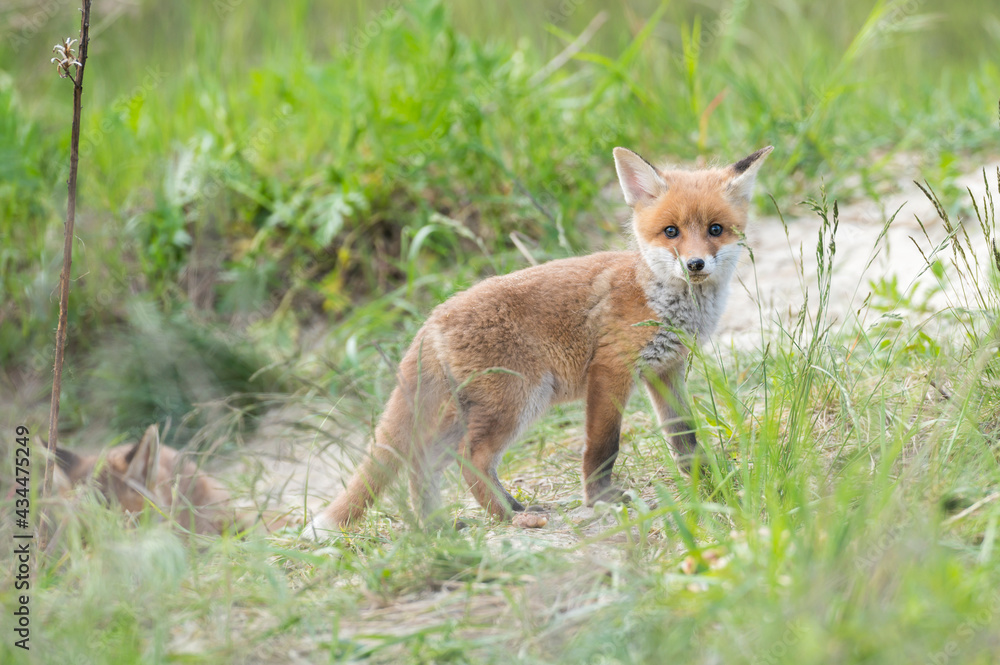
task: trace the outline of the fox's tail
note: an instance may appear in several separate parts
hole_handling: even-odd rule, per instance
[[[302,535],[305,539],[318,540],[342,529],[362,516],[372,503],[395,478],[404,465],[412,472],[423,472],[425,449],[440,439],[443,429],[452,426],[457,417],[456,403],[446,367],[434,354],[430,345],[424,353],[424,333],[419,333],[400,364],[398,382],[387,403],[375,432],[374,440],[366,457],[349,482],[344,492],[307,525]]]
[[[323,532],[338,531],[362,516],[371,504],[395,478],[403,464],[409,460],[412,447],[414,408],[404,389],[397,385],[391,396],[376,430],[375,439],[365,459],[350,480],[344,492],[312,520],[306,527],[302,535],[305,539],[320,540],[326,536]]]

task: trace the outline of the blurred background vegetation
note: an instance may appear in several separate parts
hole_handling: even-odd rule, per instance
[[[86,81],[78,222],[70,313],[69,379],[62,413],[66,430],[105,419],[119,432],[187,413],[194,403],[283,387],[286,363],[321,348],[318,379],[333,390],[342,389],[378,356],[374,343],[401,344],[433,303],[484,276],[526,266],[511,233],[539,260],[622,244],[610,148],[621,143],[657,161],[732,161],[765,144],[778,146],[762,185],[781,202],[797,202],[824,182],[840,195],[880,196],[887,182],[886,168],[905,159],[946,178],[961,155],[996,149],[994,124],[1000,73],[994,54],[1000,27],[993,0],[824,3],[624,0],[610,3],[587,0],[499,3],[412,1],[316,3],[298,0],[271,5],[229,0],[190,3],[104,0],[96,3]],[[0,367],[19,409],[43,403],[51,359],[67,170],[71,91],[48,62],[50,45],[79,29],[75,4],[26,0],[0,7]],[[599,27],[573,58],[557,67],[546,66],[590,25]]]
[[[32,593],[32,662],[284,662],[843,663],[997,663],[1000,652],[1000,471],[999,270],[970,270],[973,243],[996,237],[994,205],[979,201],[980,232],[956,178],[997,157],[1000,20],[996,0],[819,3],[806,0],[584,0],[309,2],[95,0],[86,87],[68,355],[59,440],[94,449],[169,418],[171,443],[235,441],[228,433],[275,403],[345,421],[345,430],[364,433],[392,382],[390,364],[436,302],[482,278],[551,258],[627,244],[610,149],[625,144],[657,162],[726,163],[772,143],[757,204],[815,220],[806,198],[823,219],[819,244],[832,262],[833,200],[884,200],[907,176],[927,180],[941,196],[941,211],[963,204],[966,226],[924,266],[941,282],[975,298],[940,308],[934,295],[891,278],[869,283],[864,316],[832,325],[819,302],[774,330],[762,324],[760,345],[696,353],[691,377],[701,436],[720,463],[701,481],[680,476],[647,408],[631,406],[623,433],[621,479],[646,498],[530,537],[465,510],[471,529],[427,533],[388,500],[352,536],[315,550],[287,534],[193,541],[153,519],[129,520],[85,494],[74,498],[54,555],[41,558]],[[76,1],[7,0],[0,4],[0,422],[45,430],[66,197],[71,91],[49,62],[51,45],[79,31]],[[514,489],[571,513],[579,503],[580,407],[555,408],[503,462]],[[0,571],[0,605],[13,607],[16,593]],[[591,36],[566,62],[558,56],[583,33]],[[449,512],[468,496],[455,479]],[[11,642],[3,641],[0,662],[17,662]],[[833,267],[821,260],[817,285],[827,284]],[[233,478],[245,499],[255,478]],[[14,471],[0,465],[0,497]],[[270,453],[290,442],[261,436]],[[341,443],[320,432],[317,447]]]

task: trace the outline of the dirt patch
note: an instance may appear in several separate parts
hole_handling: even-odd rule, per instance
[[[870,293],[870,282],[895,278],[903,295],[911,296],[936,284],[936,278],[928,271],[921,250],[926,254],[947,235],[932,204],[912,181],[899,182],[895,193],[884,197],[880,202],[865,201],[842,206],[840,210],[829,309],[830,322],[849,323]],[[725,346],[731,342],[744,349],[759,343],[758,305],[764,314],[765,325],[793,321],[808,294],[811,312],[815,311],[818,294],[816,245],[821,224],[818,214],[785,217],[786,225],[776,215],[755,219],[748,234],[755,261],[753,266],[747,258],[739,272],[726,312],[721,321],[718,342]],[[960,178],[954,183],[962,192],[968,187],[979,202],[983,199],[985,189],[981,168]],[[959,298],[958,294],[945,291],[936,295],[929,304],[938,307],[948,305],[948,298]],[[967,224],[971,237],[981,237],[977,222],[973,220]],[[882,239],[883,225],[894,213],[895,218]],[[986,174],[995,174],[1000,162],[986,166]],[[901,316],[909,314],[901,302]],[[987,249],[984,245],[981,260],[985,258]],[[921,222],[929,237],[925,237]]]

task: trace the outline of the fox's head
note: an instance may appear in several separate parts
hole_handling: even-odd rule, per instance
[[[747,220],[748,210],[756,175],[765,158],[774,148],[768,146],[727,167],[693,171],[660,171],[633,151],[618,147],[613,152],[618,176],[626,203],[633,208],[633,230],[643,258],[658,278],[666,280],[683,280],[695,284],[711,280],[725,282],[731,278],[742,252],[741,244]]]
[[[173,516],[181,524],[203,534],[219,533],[226,525],[234,521],[228,494],[214,479],[200,472],[195,464],[171,448],[161,445],[157,425],[151,425],[138,443],[117,446],[107,449],[102,455],[82,456],[57,447],[56,458],[59,469],[68,481],[69,487],[90,481],[110,501],[129,513],[139,513],[148,504],[153,504],[159,512]]]
[[[57,448],[56,457],[59,467],[69,479],[72,486],[93,478],[97,487],[107,499],[117,501],[126,512],[140,512],[148,499],[159,505],[169,500],[169,481],[171,469],[166,468],[165,459],[161,459],[161,449],[158,429],[155,425],[149,427],[138,443],[110,448],[102,455],[82,457],[66,449]]]

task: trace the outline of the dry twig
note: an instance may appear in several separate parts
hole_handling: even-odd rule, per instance
[[[73,116],[71,135],[70,169],[67,183],[68,189],[68,203],[64,234],[63,266],[60,278],[60,295],[59,318],[57,331],[47,447],[41,497],[48,496],[51,489],[58,435],[59,402],[67,329],[67,315],[75,215],[84,68],[86,64],[89,41],[89,31],[91,0],[83,0],[78,54],[74,53],[73,46],[76,41],[68,38],[52,49],[59,57],[52,59],[60,76],[71,80],[74,87]],[[39,520],[39,551],[44,551],[46,546],[46,526],[43,512]]]

